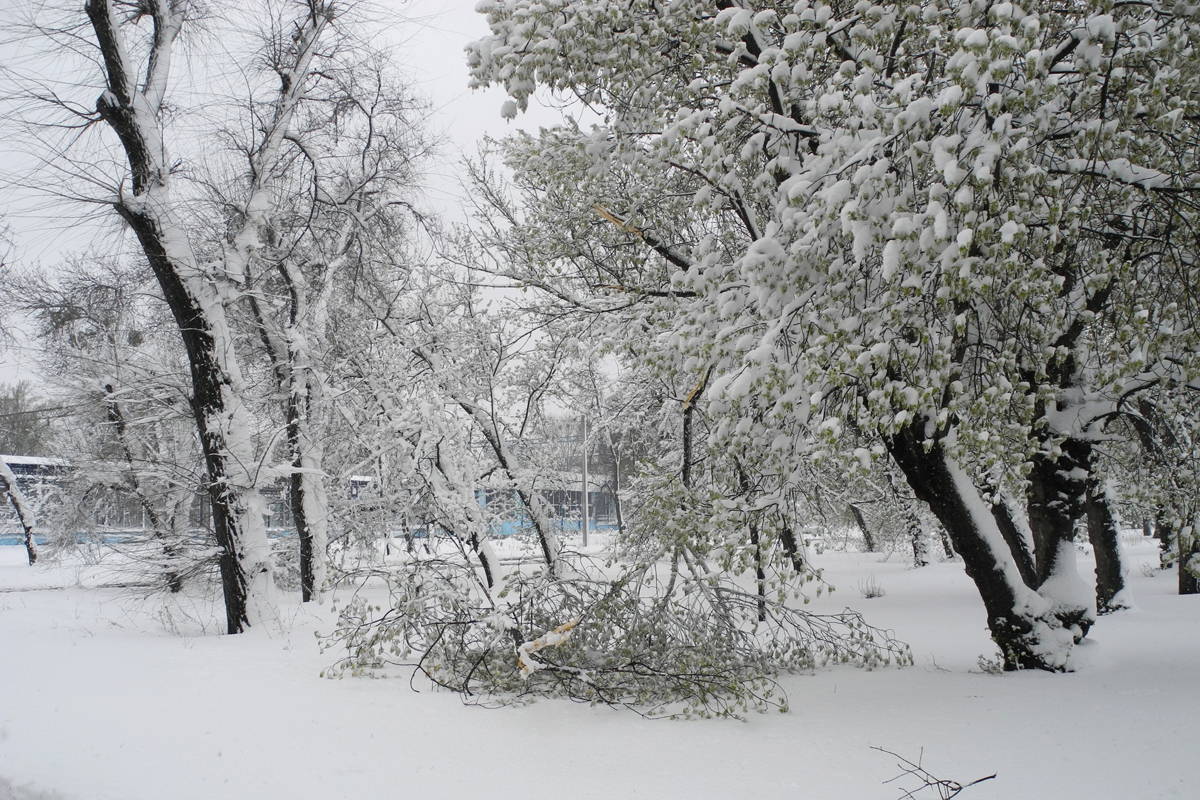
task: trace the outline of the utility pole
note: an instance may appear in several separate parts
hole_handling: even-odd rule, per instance
[[[587,416],[583,414],[582,421],[582,492],[581,497],[582,547],[588,547],[589,508],[588,499],[588,457],[587,434]]]

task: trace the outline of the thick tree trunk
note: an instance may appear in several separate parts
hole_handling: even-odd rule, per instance
[[[182,268],[168,253],[168,238],[153,217],[122,204],[117,209],[136,233],[177,323],[189,360],[193,393],[191,404],[206,464],[214,532],[220,552],[218,560],[226,609],[227,633],[241,633],[250,623],[248,604],[250,584],[262,570],[269,570],[269,551],[255,487],[235,477],[239,460],[249,467],[250,458],[234,456],[230,433],[243,437],[250,433],[233,388],[234,380],[222,361],[233,346],[223,332],[223,319],[214,326],[213,313],[219,311],[215,298],[208,305],[193,293],[181,275]]]
[[[1095,555],[1096,601],[1098,614],[1106,614],[1129,607],[1125,584],[1123,560],[1120,551],[1119,531],[1106,494],[1093,472],[1088,478],[1085,505],[1089,538]]]
[[[1035,545],[1036,590],[1054,604],[1054,612],[1065,626],[1075,629],[1077,639],[1084,637],[1095,620],[1094,599],[1090,590],[1078,574],[1074,542],[1076,524],[1084,515],[1084,501],[1092,450],[1091,443],[1079,439],[1069,438],[1063,442],[1057,455],[1041,450],[1033,456],[1027,492],[1029,524]]]
[[[905,475],[917,498],[928,505],[948,532],[968,574],[976,584],[985,607],[992,636],[1002,652],[1006,669],[1031,668],[1063,671],[1073,638],[1050,611],[1050,605],[1024,584],[987,504],[969,480],[947,455],[940,441],[936,440],[927,448],[924,434],[926,419],[918,418],[887,441],[888,450]]]
[[[24,531],[24,542],[27,552],[28,563],[32,566],[37,562],[37,552],[35,539],[36,527],[35,517],[17,484],[16,477],[2,457],[0,459],[0,490],[8,495]]]

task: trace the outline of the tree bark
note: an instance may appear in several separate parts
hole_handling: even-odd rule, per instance
[[[889,452],[901,469],[918,499],[927,504],[945,528],[983,600],[992,637],[1002,652],[1006,669],[1033,668],[1062,671],[1071,643],[1070,635],[1050,612],[1048,604],[1024,584],[986,502],[947,455],[939,438],[927,444],[924,434],[926,419],[919,417],[885,442]]]
[[[294,358],[289,368],[291,388],[287,406],[287,428],[288,444],[292,457],[292,471],[289,482],[293,518],[300,544],[300,573],[302,602],[309,602],[317,595],[324,580],[327,536],[325,488],[321,476],[322,448],[312,438],[312,417],[320,394],[319,389],[309,377],[306,370],[300,370]]]
[[[1189,513],[1181,522],[1178,535],[1178,550],[1177,559],[1178,581],[1178,591],[1180,595],[1200,594],[1200,537],[1197,533],[1193,515]]]
[[[804,573],[807,553],[803,551],[789,522],[781,514],[780,535],[783,548],[794,570],[798,575]]]
[[[1033,552],[1031,544],[1017,522],[1014,511],[1007,500],[997,492],[993,494],[992,514],[1002,534],[1022,578],[1027,586],[1036,587],[1038,584]]]
[[[950,537],[944,527],[939,525],[938,535],[944,550],[945,557],[948,559],[954,559],[957,555]]]
[[[685,489],[690,489],[692,485],[692,476],[694,424],[694,414],[696,406],[706,387],[711,373],[711,367],[707,367],[697,384],[684,400],[682,412],[682,451],[681,482]]]

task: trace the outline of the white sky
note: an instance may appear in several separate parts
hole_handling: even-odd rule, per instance
[[[488,33],[484,17],[474,12],[475,0],[374,0],[386,13],[394,14],[403,21],[381,33],[396,46],[395,56],[403,77],[433,105],[425,123],[441,151],[435,163],[427,165],[425,206],[453,221],[461,221],[458,178],[460,158],[475,153],[476,143],[486,135],[499,138],[523,128],[534,131],[541,125],[553,125],[560,117],[556,110],[533,107],[514,121],[503,120],[499,111],[506,97],[502,89],[469,90],[464,46]],[[49,265],[112,236],[113,225],[82,224],[69,213],[60,218],[49,208],[30,209],[30,200],[11,194],[0,199],[0,205],[14,248],[11,254],[14,263]],[[19,347],[0,352],[0,384],[31,377],[28,360]],[[0,59],[11,58],[12,49],[0,52]],[[5,6],[15,0],[0,0],[0,17]]]
[[[488,34],[485,18],[473,10],[477,0],[377,0],[410,21],[397,30],[398,58],[406,74],[421,93],[434,103],[428,123],[432,133],[445,133],[446,144],[436,176],[431,176],[431,202],[453,217],[458,197],[455,165],[460,154],[474,154],[476,143],[486,135],[499,138],[521,129],[536,131],[539,125],[548,126],[558,121],[561,115],[555,110],[531,106],[530,111],[511,122],[500,118],[500,108],[507,97],[502,89],[472,90],[468,88],[468,76],[464,48],[470,42]]]

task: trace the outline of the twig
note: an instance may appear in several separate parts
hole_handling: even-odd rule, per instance
[[[877,746],[871,748],[899,759],[898,767],[902,770],[901,774],[883,782],[887,784],[911,775],[922,781],[922,785],[914,789],[905,791],[898,800],[915,800],[917,794],[927,789],[936,789],[940,800],[948,800],[955,797],[966,788],[998,777],[995,773],[991,775],[977,779],[966,784],[961,784],[953,780],[937,778],[922,766],[923,748],[916,764],[893,752]]]

